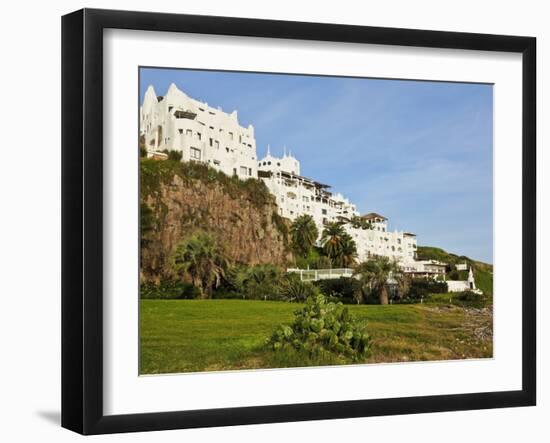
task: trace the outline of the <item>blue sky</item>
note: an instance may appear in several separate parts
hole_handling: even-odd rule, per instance
[[[148,85],[152,84],[158,95],[164,95],[172,82],[190,96],[229,112],[237,108],[241,125],[254,124],[259,158],[264,157],[268,142],[273,155],[280,155],[285,144],[301,162],[302,174],[333,186],[333,191],[342,193],[356,203],[361,213],[378,212],[389,218],[390,228],[417,233],[419,245],[439,246],[451,252],[492,263],[493,187],[492,151],[493,139],[493,90],[491,85],[436,82],[347,78],[142,68],[140,75],[140,101]]]

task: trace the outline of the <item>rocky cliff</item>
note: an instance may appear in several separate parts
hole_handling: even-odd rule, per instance
[[[171,276],[169,261],[174,248],[181,239],[199,230],[214,234],[232,263],[260,264],[269,263],[284,267],[292,258],[288,244],[288,221],[278,215],[275,200],[262,182],[252,179],[245,181],[230,177],[200,164],[163,161],[142,160],[140,177],[141,191],[141,281],[158,281]]]

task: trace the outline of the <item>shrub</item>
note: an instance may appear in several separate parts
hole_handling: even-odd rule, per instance
[[[306,301],[310,297],[315,297],[320,294],[319,289],[310,282],[301,281],[299,276],[295,274],[288,274],[282,280],[280,284],[280,296],[281,300],[293,302],[295,301],[300,302]]]
[[[438,281],[431,279],[413,279],[410,283],[410,287],[408,293],[407,298],[415,300],[418,300],[424,297],[426,297],[430,294],[435,293],[439,294],[448,292],[448,287],[446,282],[442,281]]]
[[[471,291],[465,291],[453,294],[453,302],[459,302],[458,304],[468,305],[466,306],[481,307],[486,306],[490,301],[490,297],[483,293],[482,294]]]
[[[140,237],[142,246],[148,241],[147,234],[154,228],[155,222],[155,215],[152,209],[145,203],[140,203]]]
[[[282,273],[280,269],[273,265],[264,265],[246,266],[242,265],[233,267],[227,274],[228,287],[227,291],[241,294],[241,298],[250,299],[263,299],[274,300],[279,299],[280,295],[279,285],[282,277]]]
[[[168,160],[175,161],[181,161],[183,156],[183,152],[182,151],[172,150],[168,150],[166,149],[162,151],[162,152],[168,155]]]
[[[316,261],[314,264],[314,268],[319,269],[328,269],[332,267],[332,263],[330,259],[328,257],[324,256],[320,256]]]
[[[280,325],[266,342],[267,347],[276,352],[281,351],[295,350],[306,355],[311,359],[316,359],[326,354],[333,354],[353,361],[357,361],[368,356],[370,345],[370,338],[360,323],[350,315],[348,309],[340,303],[327,302],[323,295],[307,298],[305,307],[295,312],[294,322],[290,325]]]
[[[320,258],[320,254],[319,249],[314,247],[308,252],[306,256],[302,256],[298,255],[295,258],[295,267],[302,269],[307,269],[309,266],[309,269],[319,269],[317,265]],[[330,259],[329,264],[326,268],[330,267]],[[325,256],[324,258],[328,260]]]
[[[355,291],[357,291],[360,284],[357,279],[348,277],[341,277],[334,279],[318,280],[315,284],[321,291],[324,294],[329,297],[335,298],[345,304],[348,303],[350,304],[355,302],[354,295]]]
[[[164,280],[157,284],[149,282],[140,284],[140,297],[143,299],[194,299],[200,297],[200,290],[191,284],[175,280]]]

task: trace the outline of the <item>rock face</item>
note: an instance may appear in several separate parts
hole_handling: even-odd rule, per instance
[[[175,174],[170,178],[160,181],[154,193],[142,196],[142,201],[151,209],[153,221],[152,228],[142,235],[141,250],[141,274],[142,282],[156,282],[172,276],[169,261],[175,247],[180,240],[200,230],[214,234],[231,262],[251,265],[269,263],[284,267],[292,258],[288,242],[289,221],[278,216],[276,203],[271,199],[260,204],[252,200],[250,193],[229,192],[223,184],[215,181],[189,180]]]

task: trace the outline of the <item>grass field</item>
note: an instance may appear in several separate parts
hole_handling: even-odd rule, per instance
[[[273,359],[273,352],[264,349],[264,341],[279,323],[291,323],[294,311],[301,305],[282,302],[239,300],[141,300],[140,323],[141,348],[140,355],[140,374],[150,374],[296,366],[315,364]],[[490,310],[465,309],[456,306],[416,304],[412,305],[349,305],[351,313],[367,323],[368,332],[372,338],[372,354],[364,363],[477,358],[492,357],[492,315]]]

